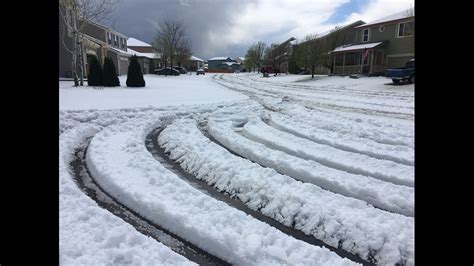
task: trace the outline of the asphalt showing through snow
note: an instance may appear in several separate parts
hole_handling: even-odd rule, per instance
[[[74,159],[70,164],[74,180],[80,189],[100,206],[134,227],[138,231],[147,236],[151,237],[156,240],[167,246],[175,252],[200,265],[231,265],[219,258],[203,250],[191,243],[172,233],[143,217],[133,210],[120,203],[109,194],[101,188],[91,175],[87,167],[85,159],[90,139],[88,139],[86,144],[80,147],[76,150]]]

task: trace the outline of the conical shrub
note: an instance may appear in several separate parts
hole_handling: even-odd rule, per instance
[[[96,56],[92,56],[89,68],[89,72],[87,78],[89,87],[90,86],[102,86],[103,84],[103,75],[101,66],[99,61]]]
[[[120,86],[120,82],[116,73],[116,71],[115,66],[113,62],[110,58],[106,57],[104,60],[103,73],[103,86],[111,87]]]
[[[145,80],[144,80],[142,72],[141,67],[136,56],[132,56],[128,69],[127,78],[127,79],[126,83],[127,87],[144,87],[145,85]]]

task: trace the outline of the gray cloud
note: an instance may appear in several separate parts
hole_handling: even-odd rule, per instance
[[[222,47],[209,44],[209,36],[211,32],[214,34],[226,34],[226,30],[232,26],[236,18],[245,10],[246,5],[255,0],[236,1],[194,0],[121,0],[117,6],[113,15],[115,21],[113,25],[114,29],[130,37],[136,38],[146,42],[151,43],[156,35],[156,26],[165,18],[174,18],[182,20],[186,27],[188,35],[192,42],[193,50],[194,55],[204,59],[207,59],[214,56],[244,56],[248,45],[227,45]]]

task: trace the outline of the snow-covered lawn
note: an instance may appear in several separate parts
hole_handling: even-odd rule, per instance
[[[121,87],[95,89],[88,87],[73,87],[73,81],[62,81],[59,83],[60,89],[60,110],[95,109],[130,108],[145,107],[157,107],[183,105],[200,104],[225,101],[247,99],[242,95],[225,89],[212,81],[209,76],[195,75],[166,76],[153,75],[145,75],[146,87],[142,88],[130,88],[126,87],[126,76],[119,76]]]
[[[263,78],[258,74],[229,74],[183,75],[176,77],[145,75],[146,88],[125,88],[126,77],[120,77],[122,87],[98,89],[86,87],[73,88],[71,82],[60,81],[60,264],[153,264],[181,265],[194,263],[161,243],[140,233],[131,225],[102,208],[76,185],[70,165],[75,156],[74,151],[89,142],[85,163],[95,181],[119,203],[214,256],[235,265],[353,265],[352,261],[324,247],[319,247],[292,236],[195,188],[153,157],[145,146],[145,138],[157,127],[164,128],[157,141],[186,172],[243,203],[248,208],[317,239],[326,245],[381,265],[414,265],[414,85],[387,85],[391,81],[381,77],[359,78],[318,76],[313,81],[307,76],[291,75]]]

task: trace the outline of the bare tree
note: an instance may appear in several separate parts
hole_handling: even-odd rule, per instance
[[[62,42],[65,49],[67,51],[72,55],[71,66],[71,70],[75,86],[83,86],[84,73],[83,48],[84,29],[91,20],[99,23],[109,19],[118,1],[119,0],[59,0],[59,5],[60,17],[62,18],[64,27],[61,29],[62,33]],[[71,39],[71,46],[66,45],[67,39]],[[79,71],[79,77],[77,72],[77,71]]]
[[[262,63],[264,59],[264,53],[266,48],[266,44],[264,42],[258,41],[260,42],[255,43],[248,48],[247,52],[245,57],[247,66],[251,66],[258,69],[259,72]]]
[[[312,78],[314,78],[315,69],[319,66],[324,66],[329,59],[327,40],[326,38],[319,38],[318,35],[307,35],[302,43],[298,44],[296,59],[299,65],[302,65],[307,68],[311,69]]]
[[[180,66],[186,61],[189,60],[192,53],[190,40],[186,39],[184,39],[178,44],[176,56],[177,61],[177,65]]]
[[[165,67],[169,66],[167,65],[173,66],[175,62],[180,64],[184,61],[183,58],[188,59],[191,53],[191,44],[186,35],[185,27],[182,21],[170,19],[168,18],[161,22],[159,25],[155,39],[153,43],[155,48],[160,56]]]

